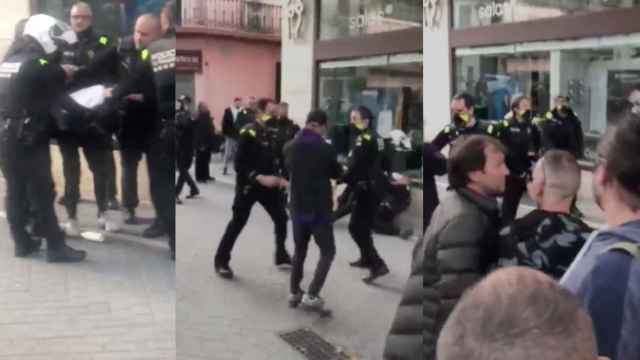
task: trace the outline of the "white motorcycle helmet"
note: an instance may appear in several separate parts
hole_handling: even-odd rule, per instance
[[[25,25],[23,35],[28,35],[37,41],[42,47],[47,54],[52,54],[62,46],[77,43],[77,36],[69,25],[51,16],[43,14],[37,14],[29,17]]]

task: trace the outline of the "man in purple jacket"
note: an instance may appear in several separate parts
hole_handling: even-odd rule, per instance
[[[605,211],[607,226],[588,241],[560,283],[581,299],[593,319],[598,345],[599,355],[608,357],[612,360],[640,360],[640,156],[640,116],[632,113],[623,117],[615,128],[611,128],[603,139],[598,150],[598,161],[593,176],[593,188],[597,203]]]

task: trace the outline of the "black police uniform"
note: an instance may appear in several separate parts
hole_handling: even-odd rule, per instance
[[[46,238],[48,246],[47,259],[52,262],[82,260],[85,256],[84,251],[76,251],[66,246],[64,232],[60,229],[54,209],[55,192],[51,169],[49,141],[55,129],[49,113],[52,105],[64,91],[65,73],[53,56],[48,59],[39,45],[32,44],[21,50],[17,50],[5,58],[0,71],[0,109],[2,113],[0,119],[0,157],[7,188],[6,209],[11,233],[15,243],[16,256],[25,256],[39,249],[40,243],[31,239],[25,228],[29,220],[28,214],[25,210],[29,204],[35,207],[42,236]],[[29,191],[38,196],[28,196]]]
[[[151,43],[148,48],[156,92],[158,111],[158,119],[155,123],[147,153],[147,161],[149,176],[151,197],[156,211],[157,217],[161,222],[169,236],[172,255],[175,254],[175,143],[176,136],[175,123],[175,67],[176,39],[174,31],[170,30],[162,38]]]
[[[270,129],[273,133],[274,140],[276,149],[275,150],[278,157],[277,161],[278,161],[281,176],[288,179],[288,170],[285,164],[285,160],[283,151],[285,144],[293,139],[300,129],[300,127],[288,118],[273,118],[268,124]]]
[[[260,175],[266,175],[277,176],[277,154],[268,132],[267,125],[258,121],[265,122],[270,120],[259,120],[244,127],[240,132],[238,148],[235,161],[236,181],[236,192],[233,205],[233,216],[225,231],[216,253],[215,260],[216,272],[223,268],[228,268],[232,250],[236,240],[247,222],[253,205],[257,202],[265,209],[275,224],[275,232],[276,254],[275,259],[276,265],[291,264],[291,259],[286,250],[285,243],[287,235],[287,223],[288,219],[281,190],[265,188],[257,182],[256,177]]]
[[[190,195],[191,197],[199,194],[199,190],[194,180],[190,175],[189,170],[193,163],[195,153],[194,144],[194,140],[195,122],[192,118],[191,112],[183,108],[176,113],[176,119],[178,148],[176,161],[179,173],[176,185],[176,197],[179,197],[186,182],[190,189]]]
[[[58,143],[63,161],[63,170],[65,182],[64,204],[71,219],[77,219],[77,206],[80,199],[80,175],[81,170],[79,148],[82,146],[85,157],[93,176],[95,198],[99,213],[104,213],[107,209],[108,201],[115,197],[115,166],[113,158],[113,147],[110,133],[98,128],[91,128],[85,133],[80,135],[65,133],[58,135]],[[73,80],[67,87],[68,93],[90,86],[98,84],[106,85],[115,81],[117,68],[113,66],[104,66],[103,62],[97,69],[92,62],[96,58],[101,58],[102,53],[111,51],[111,41],[106,35],[98,36],[89,28],[85,32],[77,33],[79,42],[63,50],[62,64],[78,65],[79,69]]]
[[[126,222],[135,223],[135,209],[139,206],[138,187],[138,166],[149,142],[149,138],[156,120],[157,105],[155,100],[156,96],[152,73],[149,65],[150,57],[149,53],[135,48],[132,36],[120,39],[116,53],[112,54],[119,66],[119,84],[114,88],[112,101],[121,103],[122,114],[117,136],[120,147],[122,172],[121,177],[122,205],[128,212],[130,217]],[[143,101],[126,101],[126,96],[132,94],[143,94]]]
[[[371,272],[370,280],[388,273],[388,268],[379,255],[374,245],[372,231],[378,206],[380,202],[384,175],[382,168],[382,151],[385,145],[375,132],[369,129],[359,130],[354,147],[349,156],[347,163],[347,170],[342,180],[352,189],[354,203],[349,225],[349,232],[361,251],[361,258],[351,265],[362,267],[368,267]]]
[[[488,132],[500,139],[507,149],[506,163],[509,170],[509,174],[506,179],[505,187],[505,191],[502,204],[502,218],[504,225],[508,225],[515,219],[520,200],[526,189],[526,183],[527,175],[531,172],[531,168],[539,153],[540,149],[540,135],[539,130],[533,122],[531,113],[520,115],[510,112],[511,116],[495,125],[491,125]]]
[[[563,150],[570,152],[578,159],[584,157],[584,144],[582,127],[579,119],[571,108],[567,108],[563,115],[557,108],[547,112],[544,117],[540,120],[539,124],[542,134],[542,145],[543,151],[554,149]]]

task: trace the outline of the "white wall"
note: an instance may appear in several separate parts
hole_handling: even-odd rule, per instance
[[[306,117],[312,106],[313,79],[314,67],[313,52],[315,37],[315,26],[314,22],[316,9],[314,0],[303,0],[304,6],[303,20],[299,38],[294,40],[289,39],[289,27],[288,20],[286,16],[286,10],[283,10],[282,25],[282,54],[281,58],[282,68],[282,82],[281,96],[282,100],[290,104],[289,110],[291,118],[299,124],[303,124]]]
[[[30,15],[30,4],[28,0],[20,0],[16,1],[4,1],[2,5],[2,21],[0,21],[0,57],[4,57],[6,51],[14,37],[14,28],[17,21]]]
[[[438,28],[425,28],[423,38],[423,52],[424,56],[423,69],[424,93],[423,92],[424,110],[424,135],[426,141],[430,141],[444,126],[450,122],[450,112],[449,108],[451,91],[450,80],[451,69],[450,62],[449,35],[449,2],[442,2],[444,10]]]

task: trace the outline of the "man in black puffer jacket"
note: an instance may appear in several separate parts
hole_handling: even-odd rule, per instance
[[[448,166],[449,180],[452,190],[435,211],[424,237],[414,248],[411,273],[385,345],[385,360],[436,360],[436,346],[438,335],[448,316],[465,290],[486,274],[497,259],[497,234],[500,222],[496,198],[504,191],[505,178],[508,173],[505,163],[505,149],[499,141],[482,135],[473,135],[461,142],[452,152]]]

